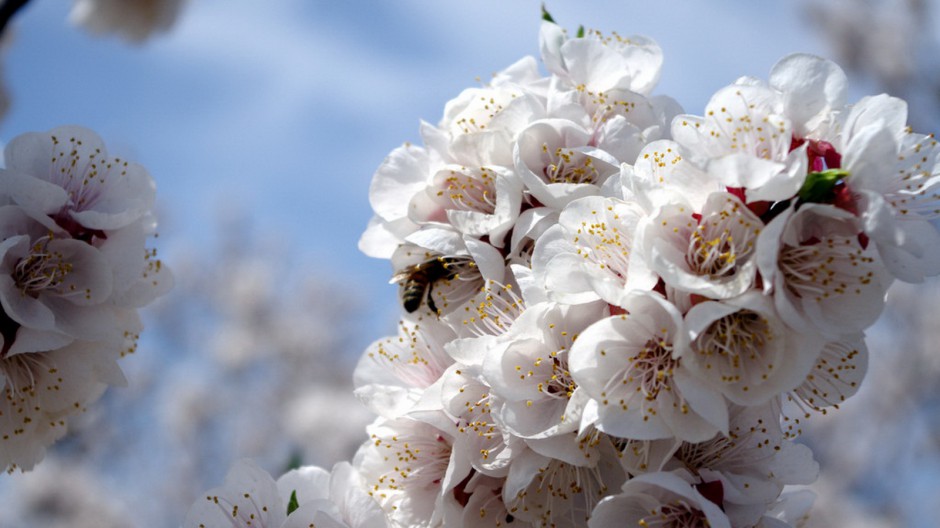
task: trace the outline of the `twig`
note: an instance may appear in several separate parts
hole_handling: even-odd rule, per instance
[[[29,2],[29,0],[4,0],[0,6],[0,35],[2,35],[5,30],[7,25],[10,20],[23,6]]]

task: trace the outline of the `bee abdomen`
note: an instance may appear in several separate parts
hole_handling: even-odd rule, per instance
[[[420,306],[423,300],[425,292],[425,285],[417,282],[410,281],[404,285],[401,297],[402,305],[406,312],[411,313],[415,312]]]

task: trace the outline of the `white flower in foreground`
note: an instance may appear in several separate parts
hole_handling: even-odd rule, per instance
[[[760,521],[756,528],[780,528],[801,527],[806,525],[810,516],[810,512],[816,497],[815,493],[808,489],[783,492],[780,498]]]
[[[374,174],[370,184],[369,201],[375,214],[360,239],[358,245],[361,251],[367,255],[377,258],[390,258],[397,246],[402,243],[406,236],[419,228],[409,217],[409,210],[412,199],[427,186],[427,181],[431,174],[431,162],[428,150],[422,147],[407,144],[393,150],[383,161]]]
[[[597,503],[618,488],[627,478],[608,439],[604,438],[609,442],[595,452],[593,459],[580,461],[589,463],[575,464],[540,454],[533,450],[526,450],[514,459],[502,490],[503,500],[509,514],[541,528],[558,527],[582,527]]]
[[[2,354],[50,350],[66,344],[76,338],[97,340],[120,339],[121,334],[117,327],[118,310],[108,304],[112,291],[113,276],[108,262],[100,251],[84,242],[70,238],[48,219],[41,222],[29,216],[18,206],[0,206],[0,303],[2,307],[4,345]]]
[[[141,43],[154,33],[167,31],[175,22],[186,0],[76,0],[68,18],[74,24],[79,25],[95,34],[116,33],[131,42]]]
[[[169,289],[173,279],[152,250],[145,248],[146,239],[154,234],[156,223],[151,212],[156,188],[144,167],[109,156],[101,139],[89,129],[67,125],[44,133],[28,133],[15,137],[4,149],[5,168],[0,169],[0,377],[5,397],[0,415],[0,466],[7,468],[30,468],[42,458],[46,447],[64,434],[69,414],[80,412],[110,384],[125,383],[116,359],[134,350],[141,323],[135,310]]]
[[[126,321],[127,341],[121,344],[101,343],[77,341],[70,345],[47,352],[35,352],[0,356],[0,455],[0,467],[9,471],[30,469],[44,457],[46,448],[65,434],[70,415],[80,413],[103,393],[107,385],[125,385],[125,379],[117,363],[118,358],[134,350],[139,323],[135,321]]]
[[[596,93],[616,89],[627,90],[645,95],[649,94],[659,80],[663,58],[661,48],[649,38],[637,35],[625,37],[615,33],[608,36],[596,30],[589,30],[583,37],[569,38],[561,27],[551,22],[543,22],[540,31],[540,48],[542,59],[549,71],[574,87]]]
[[[859,240],[860,227],[856,217],[848,211],[826,204],[804,204],[796,211],[789,209],[778,216],[769,224],[757,242],[757,262],[766,292],[773,291],[776,308],[781,317],[794,329],[813,328],[815,332],[833,337],[862,330],[870,326],[881,313],[890,280],[874,249],[865,249]]]
[[[705,172],[689,162],[680,153],[681,148],[676,142],[669,140],[658,140],[644,146],[633,165],[625,164],[621,166],[621,182],[625,196],[643,205],[644,209],[650,210],[679,201],[688,203],[694,211],[701,211],[711,192],[725,190]]]
[[[558,223],[550,228],[537,240],[532,259],[533,276],[536,282],[547,291],[551,299],[567,303],[582,303],[602,299],[611,304],[619,304],[633,290],[651,290],[658,279],[651,274],[644,260],[638,256],[634,241],[638,227],[646,214],[636,203],[594,196],[571,202],[560,215]]]
[[[859,333],[825,344],[815,365],[802,384],[792,391],[791,396],[812,409],[825,414],[828,407],[836,408],[848,398],[854,395],[859,389],[868,369],[868,350],[863,334]]]
[[[502,490],[505,484],[505,479],[498,479],[479,474],[473,474],[459,492],[455,491],[454,500],[446,502],[443,520],[443,526],[457,526],[465,528],[529,528],[534,525],[511,514],[503,501]]]
[[[354,373],[355,395],[376,414],[390,418],[397,417],[411,409],[426,389],[437,381],[453,361],[444,351],[444,344],[455,337],[451,329],[433,318],[418,318],[399,321],[399,335],[381,339],[372,343],[363,354]]]
[[[444,496],[452,491],[468,474],[470,467],[455,468],[451,462],[453,441],[451,435],[425,423],[405,418],[390,420],[380,419],[367,428],[370,437],[357,452],[353,464],[363,477],[369,494],[384,510],[390,526],[403,528],[408,527],[435,527],[442,512],[440,506]]]
[[[525,57],[496,75],[489,86],[467,89],[446,104],[443,117],[436,129],[424,127],[425,142],[440,152],[446,153],[448,158],[469,166],[483,166],[496,165],[508,167],[512,166],[512,142],[515,135],[530,123],[545,116],[544,102],[535,83],[543,83],[534,57]]]
[[[723,511],[694,487],[694,479],[686,471],[652,473],[635,477],[624,484],[620,493],[604,499],[594,509],[588,524],[588,528],[606,528],[615,526],[688,527],[731,528],[731,523]]]
[[[509,464],[515,452],[523,446],[521,440],[503,429],[494,418],[493,409],[499,407],[499,401],[491,395],[489,387],[467,374],[469,370],[457,365],[444,376],[442,394],[444,409],[452,416],[456,418],[456,428],[454,446],[455,457],[465,457],[476,471],[489,476],[503,477],[507,474]]]
[[[544,438],[569,433],[577,429],[586,399],[578,395],[568,367],[568,356],[572,345],[584,329],[604,314],[605,307],[601,303],[570,306],[547,303],[539,303],[528,308],[513,324],[507,333],[492,339],[479,338],[476,344],[485,352],[482,374],[483,381],[491,387],[491,394],[497,397],[500,404],[495,413],[500,422],[513,434],[526,438]]]
[[[250,460],[239,460],[226,475],[225,483],[221,487],[210,489],[205,495],[194,503],[187,514],[183,524],[184,528],[206,528],[228,526],[236,528],[278,528],[282,526],[287,517],[287,501],[279,495],[277,485],[272,477]]]
[[[785,485],[810,484],[816,480],[819,469],[809,448],[786,439],[780,425],[779,414],[771,404],[747,408],[733,407],[729,434],[719,434],[708,440],[694,443],[684,442],[676,450],[671,461],[665,465],[665,470],[682,469],[690,471],[700,479],[699,484],[712,487],[716,492],[710,499],[717,502],[735,526],[752,526],[777,500]]]
[[[656,215],[643,220],[639,227],[636,245],[650,269],[662,278],[665,284],[684,292],[693,293],[710,298],[725,299],[740,295],[752,287],[756,276],[757,267],[755,258],[758,236],[764,226],[763,222],[735,196],[729,193],[713,192],[707,199],[702,211],[694,211],[688,205],[676,204],[662,207]]]
[[[5,168],[0,169],[0,193],[42,223],[54,222],[56,238],[71,238],[97,248],[108,262],[100,267],[103,274],[108,267],[113,275],[109,302],[116,305],[137,308],[149,303],[172,286],[172,276],[157,258],[154,251],[145,249],[147,238],[155,234],[156,222],[152,214],[155,196],[155,184],[146,169],[135,163],[110,156],[101,138],[91,130],[77,126],[62,126],[43,133],[25,133],[14,138],[4,149]]]
[[[221,527],[244,528],[307,528],[314,526],[329,528],[381,528],[386,526],[383,515],[377,504],[369,498],[357,473],[348,463],[337,464],[330,473],[318,467],[306,466],[288,472],[276,481],[249,459],[237,461],[228,474],[222,486],[210,490],[192,505],[183,524],[184,528],[208,528]]]
[[[119,229],[137,221],[152,210],[155,196],[155,186],[148,172],[138,164],[110,156],[101,138],[91,130],[77,126],[62,126],[43,133],[25,133],[14,138],[4,149],[5,168],[0,171],[0,179],[4,184],[3,193],[9,193],[14,201],[32,213],[48,215],[75,238],[91,242],[95,237],[103,238],[103,231]]]
[[[433,222],[448,223],[463,234],[479,237],[486,237],[495,247],[502,247],[505,236],[511,229],[519,214],[522,200],[522,184],[517,175],[509,168],[496,166],[468,167],[449,163],[432,174],[426,187],[412,198],[409,209],[410,220],[418,224]]]
[[[284,528],[308,528],[312,526],[327,528],[383,528],[387,526],[384,514],[379,506],[366,491],[364,482],[358,472],[347,462],[336,463],[330,474],[318,467],[308,466],[293,470],[281,476],[277,482],[277,488],[282,500],[286,497],[288,505],[295,498],[297,509],[288,515]]]
[[[847,77],[841,68],[833,62],[810,54],[796,53],[785,57],[772,67],[769,79],[769,85],[782,93],[784,112],[791,122],[794,136],[801,138],[813,137],[818,138],[827,133],[835,119],[835,114],[844,108],[847,92]]]
[[[728,409],[722,394],[691,375],[683,366],[683,356],[688,348],[682,317],[676,308],[655,293],[635,295],[621,306],[628,313],[599,320],[582,332],[569,353],[569,366],[572,377],[581,389],[588,393],[597,407],[597,428],[614,436],[630,439],[647,440],[675,437],[690,441],[702,441],[728,428]]]
[[[930,221],[938,217],[940,209],[940,145],[934,137],[914,133],[906,126],[907,104],[902,100],[882,95],[865,98],[849,110],[840,138],[833,143],[841,146],[843,179],[851,197],[844,206],[861,217],[865,232],[876,246],[886,266],[897,278],[909,282],[921,282],[925,277],[940,274],[940,235]]]
[[[618,160],[606,152],[592,145],[592,133],[573,121],[555,118],[535,121],[517,135],[513,153],[515,169],[533,197],[546,206],[559,210],[575,199],[600,194],[605,182],[620,172]]]
[[[685,324],[691,338],[691,349],[683,358],[683,364],[696,376],[719,390],[732,402],[746,406],[764,403],[782,392],[792,390],[803,382],[816,361],[824,342],[819,336],[811,332],[796,332],[786,326],[773,310],[772,301],[754,290],[741,296],[721,302],[707,301],[695,305],[685,316]]]
[[[783,114],[784,108],[783,99],[777,91],[760,84],[735,84],[719,90],[707,104],[704,117],[682,115],[675,118],[672,127],[673,139],[682,146],[682,154],[702,169],[707,171],[714,180],[728,187],[745,189],[746,202],[764,200],[776,201],[790,198],[799,190],[806,176],[806,164],[805,146],[791,151],[792,125],[788,117]]]

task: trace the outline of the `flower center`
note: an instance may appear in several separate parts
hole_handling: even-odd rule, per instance
[[[414,387],[424,388],[434,383],[446,369],[449,361],[441,346],[431,342],[420,328],[416,325],[406,325],[404,321],[399,322],[400,329],[398,339],[390,338],[379,342],[374,345],[374,349],[370,348],[367,352],[373,360],[394,371],[395,376]]]
[[[764,380],[773,365],[761,366],[763,351],[774,338],[769,321],[757,312],[744,309],[715,320],[695,341],[695,349],[706,370],[716,370],[721,381],[728,383],[736,383],[746,379],[752,379],[751,370],[762,371],[758,378]]]
[[[453,135],[470,134],[486,130],[495,117],[504,110],[517,95],[515,93],[494,89],[479,90],[479,95],[473,99],[456,117],[450,128]]]
[[[691,232],[686,253],[686,263],[693,272],[699,275],[719,278],[733,275],[737,270],[739,263],[750,257],[754,250],[756,239],[760,229],[742,213],[740,202],[729,198],[722,210],[711,213],[700,219],[695,229]]]
[[[552,458],[545,467],[540,469],[526,489],[519,492],[513,501],[507,505],[510,514],[540,521],[539,526],[552,526],[559,516],[571,515],[573,520],[577,514],[583,514],[585,518],[574,524],[582,525],[599,500],[609,491],[599,467],[580,467]]]
[[[593,221],[582,221],[571,240],[577,249],[577,254],[587,260],[596,264],[599,269],[616,277],[621,280],[625,280],[629,266],[630,247],[632,243],[629,237],[624,235],[619,227],[608,222],[617,220],[621,217],[616,215],[599,217],[600,211],[593,211],[595,217]]]
[[[644,517],[638,521],[638,525],[647,528],[698,528],[710,525],[704,513],[688,504],[683,500],[676,500],[670,503],[660,505],[658,510],[653,510],[650,515]]]
[[[95,152],[84,155],[80,151],[83,147],[82,141],[72,137],[66,142],[62,142],[59,138],[52,136],[54,151],[50,173],[50,182],[62,187],[68,194],[71,200],[71,209],[82,211],[98,200],[104,188],[107,174],[114,170],[119,170],[122,175],[126,174],[127,162],[115,157],[113,160],[102,159],[100,149],[95,149]]]
[[[779,266],[784,275],[784,281],[788,290],[797,297],[819,301],[852,292],[860,294],[861,288],[870,284],[874,278],[874,272],[870,270],[874,259],[864,256],[856,238],[844,237],[830,237],[815,244],[796,246],[783,246],[778,259]]]
[[[28,399],[37,396],[37,374],[46,369],[50,375],[55,375],[57,370],[44,364],[42,360],[44,354],[34,353],[18,354],[0,359],[0,373],[6,380],[3,396],[16,412],[23,412],[24,410],[21,406],[26,404]]]
[[[495,211],[496,203],[496,179],[494,173],[486,167],[482,167],[476,170],[466,170],[462,172],[451,170],[439,184],[439,189],[436,194],[439,199],[446,200],[448,206],[461,210],[476,211],[491,214]]]
[[[464,320],[463,324],[475,335],[500,335],[506,332],[512,324],[525,310],[525,301],[514,292],[511,285],[504,285],[491,280],[484,289],[483,299],[477,304],[476,315]]]
[[[73,269],[73,265],[65,260],[64,256],[60,252],[48,250],[48,244],[53,236],[45,236],[38,239],[32,246],[28,255],[17,262],[14,268],[12,276],[16,285],[24,295],[29,295],[36,298],[42,290],[54,289],[60,286],[65,278]]]
[[[546,163],[543,169],[543,175],[548,183],[589,184],[601,184],[601,175],[595,166],[591,157],[583,153],[561,147],[551,151],[547,144],[542,144],[542,150]]]
[[[537,384],[538,391],[553,399],[570,399],[577,386],[571,377],[568,368],[567,361],[559,357],[559,351],[552,351],[547,361],[551,362],[550,376]],[[534,362],[535,368],[540,368],[545,360],[539,356]]]

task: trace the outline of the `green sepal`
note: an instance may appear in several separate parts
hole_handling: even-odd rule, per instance
[[[292,513],[299,508],[299,504],[296,493],[296,490],[293,490],[290,497],[287,507],[287,513],[288,517]]]
[[[555,23],[557,24],[551,15],[546,8],[544,2],[541,6],[541,12],[542,16],[541,17],[543,21],[546,21],[551,23]]]
[[[800,200],[804,202],[829,202],[833,197],[833,190],[839,182],[849,176],[849,172],[843,169],[831,169],[821,172],[813,172],[808,174],[804,183],[798,193]]]
[[[583,25],[580,25],[578,29],[576,37],[579,38],[584,38],[585,34],[585,29]]]

